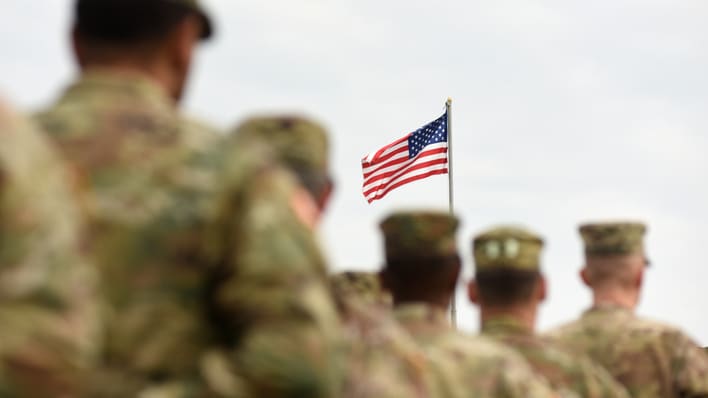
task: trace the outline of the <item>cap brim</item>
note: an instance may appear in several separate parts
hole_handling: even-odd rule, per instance
[[[213,36],[214,32],[214,28],[211,19],[205,12],[200,10],[198,14],[202,22],[202,31],[200,37],[201,40],[208,40]]]

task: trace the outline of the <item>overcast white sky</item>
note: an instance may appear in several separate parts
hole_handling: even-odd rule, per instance
[[[680,325],[701,343],[708,346],[708,264],[705,259],[708,248],[708,72],[708,3],[703,0],[485,0],[479,1],[425,0],[207,0],[218,26],[218,38],[200,50],[186,106],[190,112],[225,128],[255,111],[292,110],[315,116],[331,128],[334,143],[333,164],[338,190],[321,235],[334,269],[377,269],[383,256],[377,224],[386,213],[399,208],[447,208],[447,177],[441,176],[403,187],[371,206],[361,197],[360,157],[441,115],[446,97],[453,97],[456,206],[463,221],[459,242],[469,268],[471,235],[496,223],[520,223],[540,232],[548,242],[544,264],[552,294],[541,312],[542,329],[575,318],[591,299],[577,278],[582,249],[575,227],[583,220],[627,218],[644,220],[651,226],[648,243],[653,265],[649,271],[640,313]],[[75,73],[66,41],[70,18],[70,0],[13,0],[0,4],[0,91],[27,110],[50,102]],[[460,324],[471,331],[477,329],[477,315],[459,292]]]

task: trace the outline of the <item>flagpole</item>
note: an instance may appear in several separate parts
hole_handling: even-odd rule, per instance
[[[448,196],[449,194],[449,211],[451,215],[454,215],[454,195],[453,172],[453,145],[452,124],[451,126],[452,118],[451,112],[452,108],[452,98],[448,98],[446,102],[446,112],[447,118],[446,123],[447,127],[448,149],[448,175],[449,181],[448,185],[449,189]],[[453,293],[451,300],[450,314],[453,327],[457,327],[456,291],[456,289]]]

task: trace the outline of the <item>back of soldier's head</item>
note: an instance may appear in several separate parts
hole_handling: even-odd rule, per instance
[[[295,115],[252,116],[239,125],[233,132],[233,139],[245,146],[254,141],[267,145],[272,151],[274,156],[284,166],[297,175],[301,183],[312,195],[323,208],[322,197],[327,196],[332,185],[332,180],[329,174],[329,138],[327,130],[320,124],[312,119]]]
[[[380,227],[384,237],[386,263],[383,272],[384,282],[393,295],[396,302],[407,301],[424,301],[450,295],[455,288],[460,268],[460,262],[456,242],[456,232],[459,222],[455,217],[443,212],[427,211],[408,211],[394,213],[381,222]]]
[[[195,0],[77,0],[75,4],[75,17],[74,26],[76,34],[83,40],[105,45],[128,46],[162,39],[178,24],[185,18],[190,15],[198,16],[202,23],[201,38],[209,38],[212,33],[212,25],[208,16]]]
[[[583,224],[579,228],[579,232],[583,241],[586,261],[586,276],[592,285],[597,286],[609,284],[632,285],[636,273],[647,264],[643,238],[647,229],[644,224],[637,222],[599,222]]]
[[[531,299],[537,282],[541,278],[540,267],[540,257],[543,246],[543,240],[535,233],[519,227],[502,226],[490,229],[476,236],[473,240],[473,255],[475,262],[475,279],[481,304],[500,307],[507,307],[527,302]]]

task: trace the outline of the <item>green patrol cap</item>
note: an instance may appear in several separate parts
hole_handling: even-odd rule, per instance
[[[643,238],[647,229],[643,223],[635,222],[609,222],[605,223],[589,223],[580,226],[579,231],[585,246],[585,253],[589,255],[602,256],[636,254],[634,253],[644,254],[644,249]]]
[[[502,226],[490,229],[480,234],[473,239],[473,254],[477,272],[484,270],[499,268],[507,268],[532,271],[540,270],[540,256],[544,243],[541,237],[535,233],[519,227],[507,226]]]
[[[76,4],[79,8],[85,5],[96,5],[94,6],[104,5],[111,6],[111,3],[115,5],[119,3],[133,7],[137,10],[141,9],[138,7],[152,4],[175,4],[183,6],[197,13],[202,22],[202,31],[200,36],[203,40],[212,37],[214,30],[212,20],[199,0],[77,0]]]
[[[386,259],[407,259],[419,257],[430,257],[456,255],[457,251],[455,234],[459,223],[457,218],[447,213],[430,211],[412,211],[408,212],[397,212],[387,217],[381,222],[380,227],[384,235]]]
[[[354,297],[370,304],[390,302],[390,298],[384,290],[380,282],[379,275],[375,272],[353,271],[347,271],[334,274],[329,277],[330,283],[335,296],[344,298],[349,297]]]
[[[275,155],[288,167],[296,169],[313,170],[324,172],[328,171],[328,161],[329,143],[327,131],[318,123],[309,119],[298,116],[263,116],[250,118],[237,127],[234,133],[236,139],[264,141],[269,147],[274,148]]]

